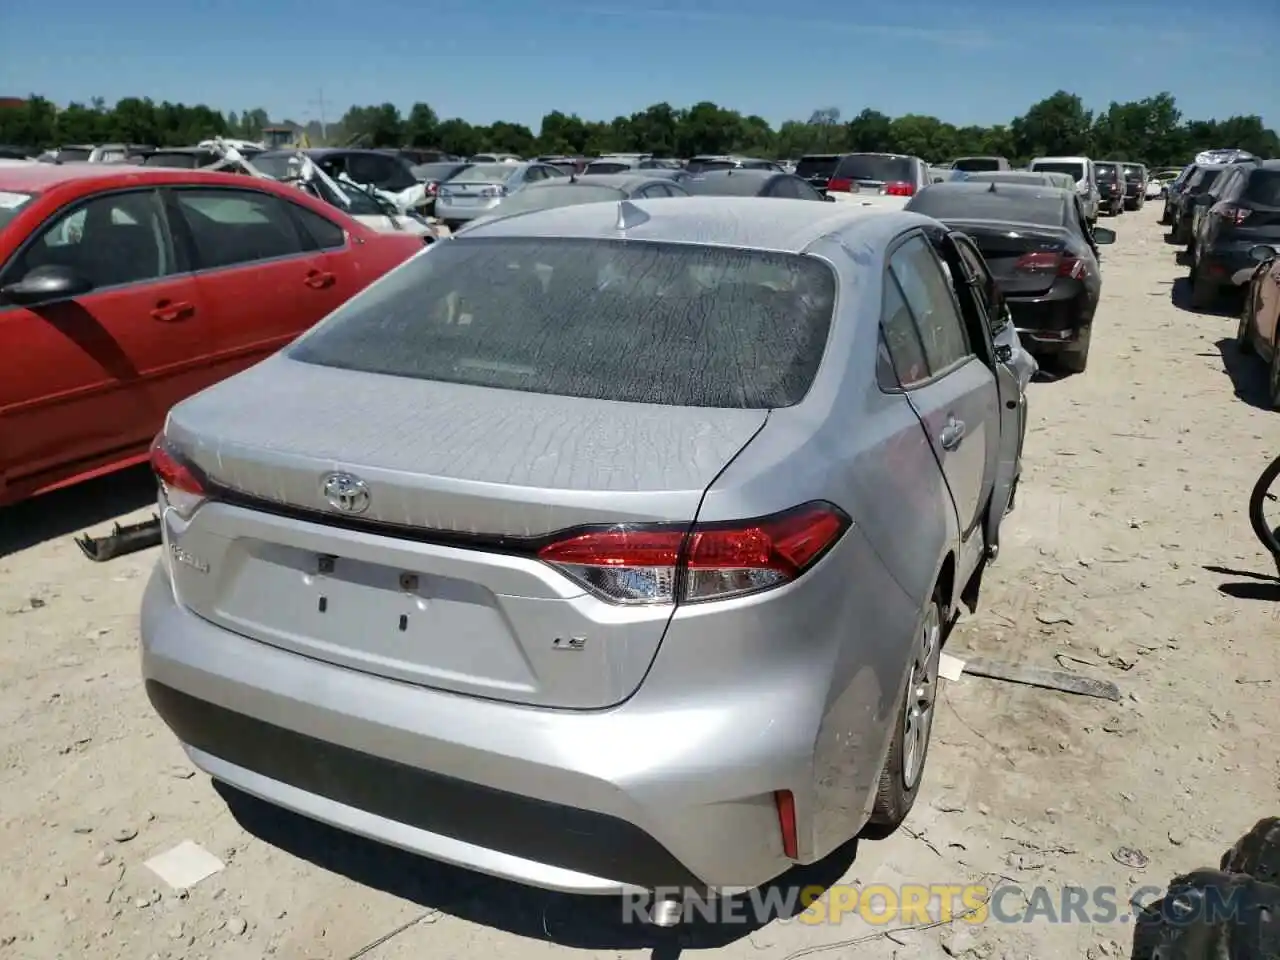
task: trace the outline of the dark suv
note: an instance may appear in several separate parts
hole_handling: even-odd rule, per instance
[[[1280,160],[1232,164],[1224,168],[1211,205],[1202,212],[1190,243],[1192,306],[1210,306],[1221,289],[1237,286],[1249,278],[1256,263],[1250,256],[1250,249],[1259,245],[1280,246]]]
[[[1227,168],[1223,165],[1198,165],[1196,169],[1187,179],[1177,194],[1170,196],[1169,201],[1173,208],[1169,211],[1169,221],[1171,226],[1170,237],[1174,244],[1185,244],[1191,241],[1191,229],[1196,198],[1208,191],[1221,172]]]
[[[1125,162],[1122,166],[1125,187],[1124,194],[1124,201],[1126,209],[1135,211],[1142,209],[1145,203],[1149,174],[1146,166],[1142,164]]]
[[[1097,161],[1094,163],[1100,198],[1100,210],[1111,216],[1119,216],[1125,210],[1125,185],[1121,163],[1117,161]]]

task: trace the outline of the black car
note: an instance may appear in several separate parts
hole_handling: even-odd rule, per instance
[[[409,162],[397,152],[386,152],[379,150],[336,148],[317,148],[303,151],[328,175],[336,180],[342,175],[357,183],[375,187],[386,192],[397,193],[418,185]]]
[[[1124,194],[1126,210],[1141,210],[1145,203],[1149,174],[1146,166],[1142,164],[1126,162],[1122,164],[1125,187]]]
[[[1103,227],[1089,229],[1081,202],[1073,191],[1002,183],[958,182],[934,184],[917,193],[904,208],[937,219],[973,238],[1008,304],[1021,340],[1031,353],[1054,358],[1065,372],[1082,372],[1087,364],[1093,319],[1102,290],[1098,245],[1114,243],[1116,233]]]
[[[835,202],[830,196],[814,188],[809,182],[795,175],[773,171],[740,168],[730,170],[710,171],[696,175],[682,182],[682,186],[692,195],[749,196]]]
[[[1168,215],[1171,228],[1169,238],[1175,244],[1187,244],[1190,240],[1193,221],[1195,198],[1209,190],[1226,165],[1197,165],[1196,169],[1187,179],[1182,187],[1176,195],[1171,194],[1168,200],[1170,207]]]
[[[1192,285],[1192,306],[1208,306],[1223,288],[1236,287],[1248,281],[1257,264],[1250,252],[1259,245],[1280,246],[1280,159],[1261,162],[1245,162],[1228,166],[1220,176],[1212,205],[1201,211],[1192,240],[1190,278]]]
[[[825,191],[843,155],[839,154],[812,154],[801,157],[796,165],[795,174],[808,182],[818,190]]]
[[[1125,183],[1121,163],[1114,161],[1097,161],[1094,163],[1100,198],[1100,210],[1111,216],[1119,216],[1125,209]]]

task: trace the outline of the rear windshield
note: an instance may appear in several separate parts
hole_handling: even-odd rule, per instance
[[[1125,165],[1123,168],[1126,180],[1135,181],[1141,180],[1144,175],[1144,168],[1134,165]]]
[[[479,163],[471,166],[450,178],[448,182],[455,183],[505,183],[519,169],[515,164],[503,163]]]
[[[626,162],[612,161],[597,161],[588,164],[584,172],[587,174],[612,174],[626,172],[632,170],[632,165]]]
[[[445,162],[419,164],[411,168],[416,179],[427,181],[441,181],[466,168],[465,164]]]
[[[834,156],[815,156],[803,157],[798,161],[795,172],[797,176],[807,179],[819,178],[828,179],[833,175],[840,158]]]
[[[1118,170],[1114,166],[1102,164],[1095,164],[1096,178],[1099,180],[1109,181],[1117,179]]]
[[[1032,170],[1036,172],[1055,172],[1068,174],[1077,182],[1085,177],[1084,166],[1079,163],[1050,161],[1037,163],[1032,166]]]
[[[214,158],[187,152],[176,152],[174,153],[156,153],[146,156],[142,161],[142,165],[171,168],[194,169],[216,161]]]
[[[737,165],[735,161],[724,159],[694,159],[690,160],[686,168],[689,173],[697,173],[717,170],[734,169]]]
[[[1280,171],[1259,169],[1251,173],[1245,193],[1245,199],[1261,206],[1280,207]]]
[[[864,154],[852,154],[841,158],[832,179],[881,182],[913,182],[911,161],[903,157],[892,157]]]
[[[999,158],[971,157],[969,158],[960,158],[953,163],[952,169],[968,172],[992,172],[1001,170],[1001,164]]]
[[[1048,195],[1027,191],[1019,195],[992,193],[988,191],[932,187],[919,192],[906,204],[906,209],[941,220],[989,220],[1008,223],[1028,223],[1047,226],[1062,227],[1065,221],[1063,194],[1055,191]]]
[[[574,185],[557,183],[549,186],[537,186],[519,191],[501,202],[494,213],[504,215],[595,202],[612,201],[616,202],[626,198],[625,192],[611,186],[582,184]]]
[[[1189,191],[1192,195],[1203,193],[1212,185],[1221,171],[1218,169],[1207,169],[1201,171],[1193,180],[1188,187]]]
[[[27,193],[7,192],[0,188],[0,231],[34,198],[35,194]]]
[[[287,350],[293,360],[365,372],[553,395],[650,404],[747,409],[786,407],[801,401],[811,385],[827,342],[835,301],[834,274],[822,261],[799,255],[710,246],[614,240],[464,236],[431,247],[346,304]]]

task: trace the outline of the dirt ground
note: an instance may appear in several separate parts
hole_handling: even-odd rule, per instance
[[[887,840],[862,843],[805,872],[801,882],[879,884],[1017,883],[1021,888],[1110,885],[1123,902],[1139,886],[1161,888],[1176,872],[1210,864],[1261,816],[1275,813],[1280,787],[1280,744],[1275,737],[1280,590],[1244,516],[1248,489],[1280,439],[1276,416],[1261,406],[1261,371],[1233,353],[1234,317],[1185,310],[1185,284],[1151,206],[1111,222],[1120,239],[1104,256],[1105,287],[1087,374],[1033,385],[1025,479],[978,614],[959,625],[949,651],[1069,670],[1114,681],[1123,693],[1119,703],[967,676],[946,684],[923,793],[905,828]],[[1018,960],[1128,955],[1133,925],[1119,922],[953,924],[908,931],[847,916],[843,923],[694,924],[671,936],[621,924],[617,902],[548,895],[398,854],[221,791],[193,769],[144,699],[137,662],[137,607],[155,550],[99,565],[82,558],[70,535],[147,513],[146,473],[136,471],[0,514],[0,860],[0,957],[392,960],[545,956],[762,958],[966,956]],[[164,886],[142,863],[187,839],[225,860],[225,869],[181,895]]]

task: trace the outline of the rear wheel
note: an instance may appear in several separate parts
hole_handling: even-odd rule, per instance
[[[940,658],[943,639],[943,605],[936,590],[923,610],[912,645],[911,661],[893,738],[880,781],[867,833],[875,837],[888,836],[903,822],[914,804],[922,781],[936,708]]]
[[[1272,487],[1280,477],[1280,457],[1276,457],[1264,470],[1256,482],[1250,497],[1248,512],[1251,526],[1256,536],[1268,552],[1274,557],[1280,569],[1280,531],[1277,527],[1273,517],[1268,515],[1268,511],[1280,498],[1280,490],[1272,491]]]
[[[1077,341],[1070,350],[1062,352],[1058,359],[1059,366],[1065,372],[1073,374],[1083,373],[1087,368],[1091,337],[1091,328],[1086,328],[1080,335]]]
[[[1280,336],[1272,346],[1269,373],[1269,398],[1273,409],[1280,410]]]
[[[1236,335],[1236,348],[1239,353],[1247,355],[1254,352],[1251,339],[1252,333],[1252,324],[1250,315],[1251,299],[1247,299],[1242,309]]]
[[[1202,272],[1194,265],[1191,269],[1191,284],[1190,303],[1193,308],[1201,309],[1211,307],[1218,297],[1218,288],[1214,283],[1204,276]]]

